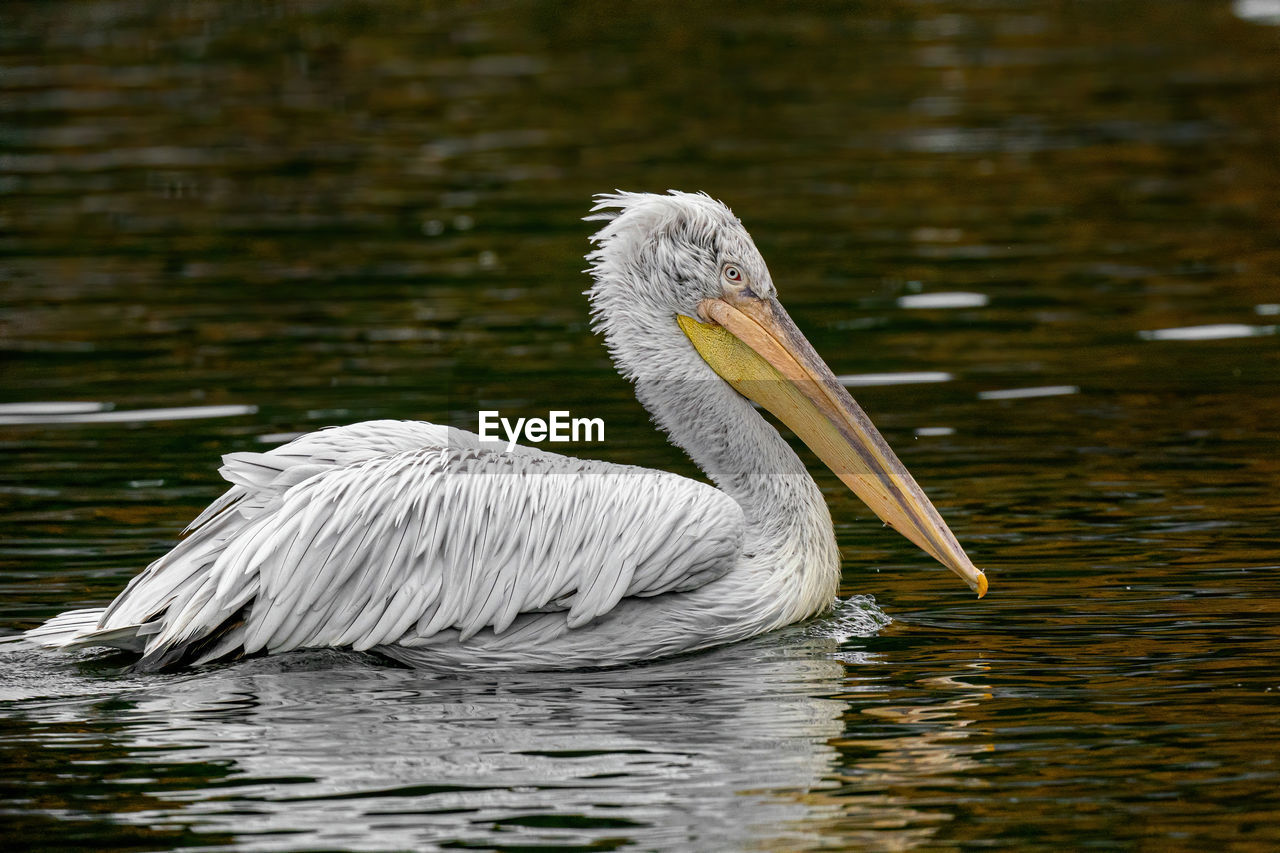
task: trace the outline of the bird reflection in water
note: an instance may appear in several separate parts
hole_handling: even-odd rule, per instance
[[[293,845],[359,847],[375,836],[379,846],[419,847],[432,844],[592,844],[621,839],[643,846],[682,845],[698,849],[803,847],[830,830],[880,849],[907,849],[930,838],[948,815],[912,805],[910,788],[953,784],[987,747],[970,713],[986,694],[959,676],[922,685],[945,696],[937,705],[898,705],[883,656],[859,650],[858,638],[876,634],[888,621],[869,599],[855,598],[818,622],[698,655],[611,671],[464,676],[370,666],[369,657],[341,651],[309,651],[167,676],[137,678],[129,689],[88,678],[78,692],[110,691],[115,700],[109,723],[97,708],[103,695],[51,702],[31,698],[14,709],[38,722],[72,721],[100,732],[138,773],[165,763],[226,770],[216,784],[118,810],[116,817],[146,825],[191,824],[203,832],[226,833],[251,850],[288,831]],[[859,714],[870,722],[865,739],[845,736]],[[874,720],[892,720],[893,734],[878,737]]]

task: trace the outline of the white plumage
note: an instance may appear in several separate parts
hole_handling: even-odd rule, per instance
[[[750,280],[750,298],[772,300],[773,282],[749,237],[727,208],[705,196],[674,193],[664,196],[621,193],[601,197],[595,211],[607,223],[595,237],[590,296],[595,321],[617,365],[661,428],[697,462],[717,487],[659,471],[572,458],[521,446],[511,453],[470,433],[417,422],[375,421],[311,433],[265,453],[229,453],[220,472],[233,486],[198,517],[175,548],[140,573],[107,608],[65,613],[26,634],[28,640],[52,647],[112,646],[140,653],[142,669],[312,647],[353,647],[423,666],[558,668],[618,664],[730,642],[811,616],[833,602],[840,566],[829,513],[804,465],[772,426],[703,357],[675,318],[700,318],[699,303],[725,294],[725,263]]]

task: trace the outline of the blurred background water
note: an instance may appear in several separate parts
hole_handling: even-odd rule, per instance
[[[5,3],[0,21],[0,632],[11,633],[71,607],[103,604],[219,491],[218,455],[269,446],[303,430],[377,417],[420,418],[474,429],[477,408],[538,416],[555,407],[606,420],[608,441],[567,451],[697,474],[654,430],[587,327],[582,272],[592,192],[700,188],[730,204],[755,235],[792,316],[881,427],[993,584],[982,602],[877,522],[819,465],[845,560],[848,603],[820,622],[705,655],[613,672],[461,679],[399,669],[361,654],[310,653],[163,676],[129,676],[116,658],[0,652],[0,824],[7,848],[480,849],[1275,849],[1280,843],[1280,524],[1280,4],[1266,0],[868,0],[856,3],[292,2],[79,2]]]

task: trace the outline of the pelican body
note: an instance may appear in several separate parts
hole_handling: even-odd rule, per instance
[[[616,665],[700,649],[749,637],[817,615],[835,601],[840,557],[828,508],[802,460],[751,403],[758,403],[796,433],[877,514],[983,595],[986,577],[974,567],[923,492],[778,303],[770,273],[747,232],[726,206],[705,195],[674,192],[664,195],[619,192],[598,196],[590,218],[603,221],[589,256],[593,325],[658,426],[693,459],[714,485],[663,472],[487,442],[468,432],[420,422],[372,421],[310,433],[265,453],[229,453],[220,472],[232,486],[192,522],[175,548],[138,574],[108,607],[67,612],[26,633],[29,641],[56,648],[114,647],[138,653],[140,669],[159,669],[304,648],[349,647],[423,667],[552,669]]]

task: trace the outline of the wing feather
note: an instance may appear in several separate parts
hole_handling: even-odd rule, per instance
[[[709,486],[663,472],[564,457],[525,447],[509,454],[485,447],[473,434],[427,424],[381,421],[313,433],[267,453],[228,453],[222,470],[232,487],[193,522],[186,539],[135,579],[103,616],[99,629],[156,623],[145,640],[147,657],[166,662],[183,644],[192,644],[201,661],[232,653],[323,646],[427,645],[439,638],[463,641],[488,628],[513,644],[541,635],[548,619],[575,630],[607,614],[625,599],[695,589],[729,572],[741,549],[744,521],[736,502]],[[542,614],[517,625],[525,614]]]

